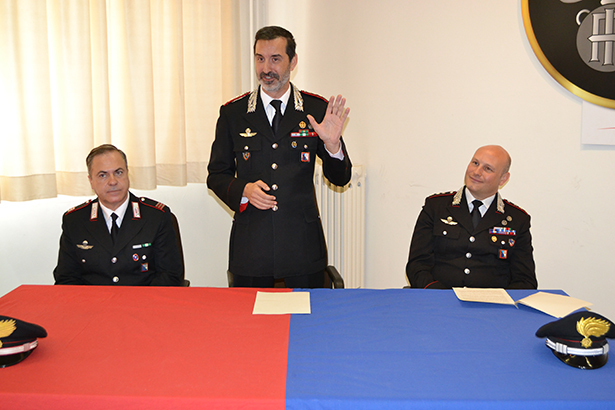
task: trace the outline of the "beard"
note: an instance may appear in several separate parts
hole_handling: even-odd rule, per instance
[[[272,72],[266,73],[260,73],[259,78],[259,82],[264,90],[269,93],[276,93],[284,88],[288,83],[290,79],[290,75],[291,71],[289,67],[281,76],[276,73]]]

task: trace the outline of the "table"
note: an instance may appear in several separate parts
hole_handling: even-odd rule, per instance
[[[310,290],[312,315],[251,316],[256,293],[254,289],[21,286],[0,299],[0,313],[41,324],[50,334],[23,363],[0,371],[0,408],[89,409],[117,408],[128,409],[222,409],[239,408],[272,409],[501,408],[533,408],[594,409],[615,408],[615,360],[594,371],[575,369],[560,362],[534,333],[540,326],[555,319],[530,308],[460,302],[451,291],[410,289],[368,290]],[[534,291],[509,291],[515,301]]]
[[[285,383],[289,322],[290,316],[255,316],[251,314],[256,292],[252,289],[69,286],[20,286],[0,299],[0,311],[4,315],[14,317],[41,325],[48,331],[48,338],[40,339],[38,348],[23,362],[0,370],[0,409],[86,410],[111,409],[285,409]]]
[[[460,302],[451,290],[391,289],[387,290],[350,290],[344,293],[311,291],[312,315],[292,315],[290,327],[286,400],[288,409],[465,409],[596,409],[615,408],[615,358],[598,370],[580,370],[561,363],[535,334],[539,326],[557,319],[523,305],[515,306]],[[510,290],[513,301],[537,292],[528,290]]]

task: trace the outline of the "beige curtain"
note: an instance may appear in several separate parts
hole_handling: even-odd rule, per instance
[[[158,185],[182,186],[189,182],[204,182],[219,106],[236,92],[240,68],[234,66],[233,44],[237,41],[237,1],[217,0],[0,0],[0,200],[19,201],[64,195],[91,195],[84,158],[93,147],[103,143],[112,143],[127,153],[132,188],[153,189]]]

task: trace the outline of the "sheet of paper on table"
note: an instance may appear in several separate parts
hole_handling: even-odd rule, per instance
[[[253,312],[253,314],[311,314],[310,296],[310,292],[264,292],[258,291],[256,297]]]
[[[493,303],[500,304],[507,304],[516,306],[515,302],[505,290],[501,288],[452,288],[459,300],[471,302]]]
[[[588,302],[568,296],[553,294],[545,292],[538,292],[534,294],[519,300],[517,302],[541,311],[557,318],[561,318],[573,312],[582,308],[589,308],[593,303]]]
[[[498,288],[452,288],[459,300],[471,302],[492,303],[514,305],[520,303],[555,317],[560,318],[582,308],[588,308],[593,304],[588,302],[568,296],[549,293],[540,291],[527,297],[514,302],[510,296],[504,289]]]

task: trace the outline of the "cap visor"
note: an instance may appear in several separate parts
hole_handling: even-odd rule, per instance
[[[556,351],[552,350],[555,356],[559,358],[563,362],[570,366],[582,369],[595,369],[599,368],[603,366],[607,363],[608,359],[608,354],[606,354],[595,356],[584,356],[563,354]]]

